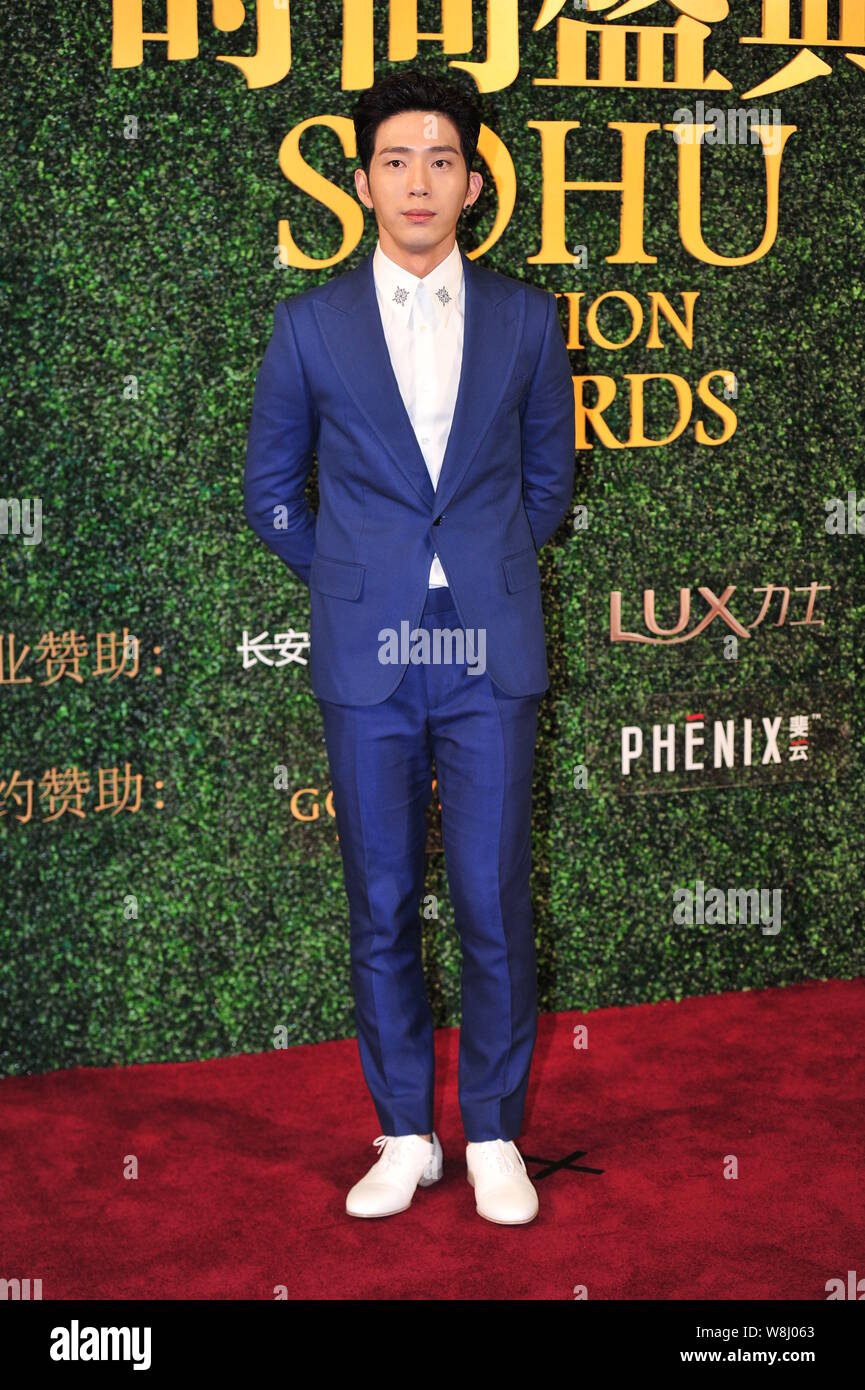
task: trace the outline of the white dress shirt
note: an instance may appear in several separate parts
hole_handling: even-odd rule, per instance
[[[401,267],[383,252],[378,241],[373,255],[373,273],[382,324],[393,370],[432,483],[436,489],[453,417],[461,369],[464,326],[464,281],[461,253],[456,242],[448,255],[422,279]],[[440,561],[435,554],[429,572],[429,587],[441,587],[449,583]]]

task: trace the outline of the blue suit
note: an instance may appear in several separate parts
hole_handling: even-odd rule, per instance
[[[552,294],[472,263],[464,254],[465,318],[462,371],[450,435],[435,491],[393,373],[377,304],[370,253],[355,269],[276,305],[274,330],[258,374],[247,453],[244,511],[254,530],[310,588],[310,680],[315,695],[339,704],[376,705],[392,694],[404,670],[378,661],[379,630],[417,623],[425,603],[432,555],[438,553],[463,627],[486,628],[486,668],[501,689],[514,696],[545,692],[548,683],[537,551],[558,527],[572,499],[574,467],[574,395],[570,363]],[[314,450],[318,457],[320,507],[313,515],[303,496]]]
[[[245,474],[244,511],[253,529],[310,588],[310,677],[323,717],[350,917],[352,974],[361,1061],[384,1134],[427,1133],[433,1129],[433,1033],[420,956],[426,817],[435,763],[448,879],[463,954],[459,1097],[467,1140],[515,1139],[520,1130],[536,1029],[536,967],[529,892],[532,770],[539,696],[549,687],[537,552],[561,522],[571,502],[574,471],[574,400],[571,368],[552,294],[472,263],[462,252],[465,310],[462,367],[452,424],[436,489],[432,484],[392,368],[379,312],[370,253],[355,269],[276,305],[274,327],[256,381]],[[484,630],[485,670],[472,672],[466,661],[420,664],[382,660],[382,631]],[[319,464],[319,510],[313,515],[303,495],[314,452]],[[433,552],[443,564],[449,587],[427,588]]]

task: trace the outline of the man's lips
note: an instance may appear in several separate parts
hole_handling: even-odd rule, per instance
[[[404,215],[411,220],[418,221],[425,221],[435,215],[433,212],[408,212],[403,214]]]

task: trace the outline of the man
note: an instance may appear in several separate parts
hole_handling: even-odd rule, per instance
[[[535,954],[529,889],[532,771],[539,699],[549,685],[537,553],[570,508],[574,466],[574,394],[569,360],[552,294],[471,263],[454,240],[458,218],[479,196],[483,179],[472,167],[480,130],[478,107],[453,85],[405,68],[381,80],[359,97],[354,118],[360,168],[354,172],[357,195],[376,217],[379,242],[358,267],[276,305],[274,330],[257,377],[245,474],[245,515],[257,533],[310,588],[310,678],[323,718],[350,919],[351,967],[360,1058],[381,1126],[378,1160],[348,1194],[345,1210],[358,1217],[386,1216],[408,1208],[416,1191],[442,1176],[442,1148],[433,1128],[433,1026],[422,973],[420,904],[424,895],[425,821],[435,760],[447,872],[462,950],[459,1100],[466,1140],[467,1174],[480,1216],[505,1225],[529,1222],[539,1207],[518,1146],[537,1023]],[[318,457],[320,507],[313,515],[303,495],[314,452]]]

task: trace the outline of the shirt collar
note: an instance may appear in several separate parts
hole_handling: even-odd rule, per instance
[[[399,265],[386,255],[377,241],[373,257],[373,270],[376,286],[389,310],[403,322],[408,323],[417,287],[421,279]],[[462,256],[456,241],[451,251],[423,280],[430,293],[433,304],[440,307],[445,318],[458,302],[463,275]]]

